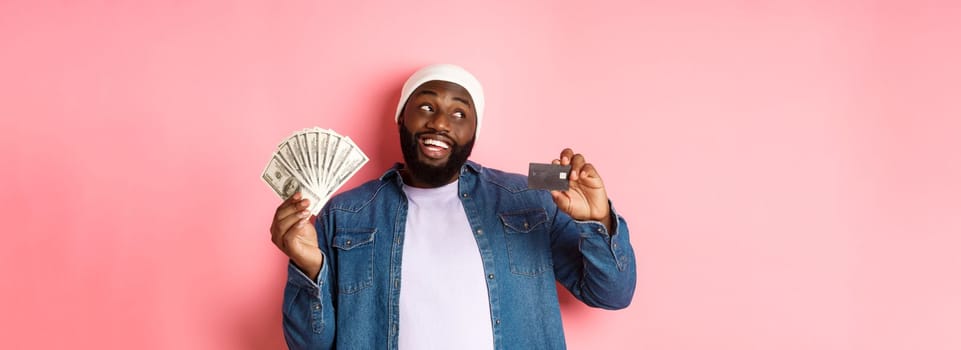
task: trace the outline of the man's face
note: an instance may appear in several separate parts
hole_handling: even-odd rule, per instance
[[[416,89],[409,98],[402,112],[400,120],[400,134],[401,146],[405,161],[415,181],[426,187],[436,187],[452,182],[457,176],[459,170],[469,156],[473,146],[476,127],[476,116],[473,101],[467,90],[457,84],[441,81],[429,81]]]

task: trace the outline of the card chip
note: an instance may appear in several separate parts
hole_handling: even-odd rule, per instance
[[[567,179],[567,173],[563,172],[559,173],[559,178],[563,180],[566,179]]]

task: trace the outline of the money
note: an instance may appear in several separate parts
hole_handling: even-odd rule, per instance
[[[307,210],[316,216],[326,203],[369,159],[349,137],[343,136],[332,130],[315,127],[297,131],[280,143],[268,162],[260,178],[284,201],[298,191],[311,203]]]

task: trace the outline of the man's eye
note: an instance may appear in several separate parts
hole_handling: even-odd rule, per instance
[[[421,110],[431,112],[433,111],[433,108],[431,106],[427,105],[421,105],[420,108]]]
[[[453,113],[453,116],[457,118],[465,118],[465,114],[463,112],[459,111]]]

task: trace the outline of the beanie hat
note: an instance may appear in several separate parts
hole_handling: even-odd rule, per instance
[[[470,95],[473,101],[476,117],[475,140],[479,133],[483,118],[484,104],[484,95],[480,82],[470,73],[463,68],[452,64],[434,64],[421,68],[410,76],[403,86],[395,115],[395,121],[399,121],[399,118],[408,99],[413,92],[421,85],[427,82],[436,80],[449,82],[457,84],[464,88]]]

